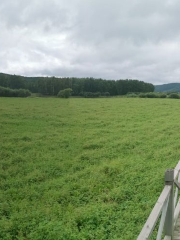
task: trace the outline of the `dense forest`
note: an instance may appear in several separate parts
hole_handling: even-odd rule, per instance
[[[59,91],[67,88],[71,88],[73,90],[72,95],[75,96],[82,96],[86,93],[95,93],[99,92],[100,94],[105,96],[109,95],[113,96],[118,95],[124,95],[130,92],[154,92],[154,87],[152,84],[137,80],[125,79],[127,80],[108,80],[89,78],[68,78],[46,77],[25,77],[16,75],[12,75],[0,73],[0,86],[7,88],[16,89],[27,89],[33,93],[39,93],[45,95],[56,96]]]

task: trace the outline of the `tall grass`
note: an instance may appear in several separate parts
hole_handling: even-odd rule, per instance
[[[145,222],[163,187],[164,181],[164,173],[167,168],[173,168],[179,159],[180,153],[180,146],[179,135],[180,101],[175,99],[117,98],[87,99],[30,98],[21,99],[0,98],[0,187],[1,191],[0,198],[0,239],[7,240],[13,239],[24,240],[80,240],[89,239],[131,240],[136,238]]]

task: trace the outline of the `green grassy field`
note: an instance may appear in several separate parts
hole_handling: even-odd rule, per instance
[[[145,222],[164,185],[164,173],[166,169],[175,167],[180,155],[180,100],[170,99],[130,99],[124,98],[78,99],[34,98],[20,99],[0,98],[0,230],[0,239],[7,240],[90,240],[94,239],[101,240],[132,240],[136,238]]]

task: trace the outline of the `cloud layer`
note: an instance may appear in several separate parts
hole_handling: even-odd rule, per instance
[[[0,11],[0,27],[1,31],[0,40],[0,72],[30,76],[65,76],[105,78],[106,79],[123,79],[128,78],[137,79],[157,84],[172,82],[180,82],[180,30],[179,23],[180,1],[176,0],[151,0],[146,1],[142,0],[127,1],[117,0],[67,0],[33,0],[29,1],[25,0],[1,0]]]

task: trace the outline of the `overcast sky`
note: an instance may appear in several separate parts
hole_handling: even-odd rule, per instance
[[[180,0],[0,0],[0,72],[28,76],[91,77],[109,79],[137,79],[156,84],[172,82],[180,82]]]

